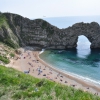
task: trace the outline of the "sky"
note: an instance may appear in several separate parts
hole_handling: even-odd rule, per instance
[[[51,17],[55,17],[72,16],[91,16],[100,15],[100,0],[0,0],[0,11],[2,12],[6,12],[15,13],[21,15],[25,17],[32,18],[36,18]]]

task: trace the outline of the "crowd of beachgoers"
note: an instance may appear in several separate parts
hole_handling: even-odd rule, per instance
[[[23,73],[32,75],[33,77],[40,78],[44,78],[58,83],[66,85],[71,86],[77,89],[82,89],[84,91],[93,93],[95,95],[99,95],[100,97],[100,87],[96,86],[92,83],[90,82],[86,82],[82,80],[72,76],[64,73],[58,70],[51,66],[41,59],[40,59],[39,55],[40,51],[34,51],[27,49],[29,50],[25,50],[23,47],[22,53],[20,55],[16,55],[17,57],[17,59],[11,59],[11,61],[9,65],[6,65],[12,67],[18,70],[23,72]]]

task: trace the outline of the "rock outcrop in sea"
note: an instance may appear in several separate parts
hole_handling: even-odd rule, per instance
[[[0,13],[0,41],[1,41],[15,48],[19,46],[36,46],[40,48],[53,49],[59,49],[76,48],[77,46],[78,36],[82,35],[86,36],[91,43],[91,48],[100,48],[100,25],[96,22],[86,23],[80,22],[82,23],[77,23],[73,25],[70,27],[64,29],[60,29],[50,24],[44,20],[40,19],[31,20],[27,18],[25,18],[19,15],[10,13]]]

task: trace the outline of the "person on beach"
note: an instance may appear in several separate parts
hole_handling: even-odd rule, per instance
[[[29,67],[29,71],[30,73],[30,69]]]
[[[67,83],[67,81],[64,82]]]
[[[46,66],[45,66],[43,70],[46,70]]]
[[[54,78],[57,79],[57,77]]]
[[[96,93],[93,95],[98,95],[98,93]]]
[[[24,73],[30,73],[30,67],[28,71],[24,71]]]
[[[72,84],[74,85],[70,85],[74,87],[77,85]]]
[[[38,73],[39,76],[41,74],[41,70],[39,68]]]
[[[62,77],[63,79],[63,76],[59,76]]]
[[[89,89],[89,87],[86,88]]]
[[[43,76],[46,76],[46,74],[43,74]]]

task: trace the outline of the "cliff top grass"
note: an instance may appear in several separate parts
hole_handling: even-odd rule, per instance
[[[7,68],[3,66],[0,65],[0,100],[100,100],[99,96],[93,95],[87,92],[83,92],[82,90],[78,90],[74,89],[74,88],[59,84],[56,83],[45,79],[38,79],[31,76],[15,70],[11,68]]]
[[[7,25],[6,19],[7,20],[5,16],[2,14],[0,16],[0,27],[3,25]]]

